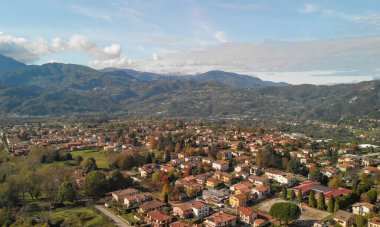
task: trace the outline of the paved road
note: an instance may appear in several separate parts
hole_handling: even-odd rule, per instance
[[[111,212],[107,210],[107,209],[100,205],[96,205],[95,208],[102,212],[102,213],[110,218],[114,221],[117,226],[122,227],[131,227],[131,226],[125,223],[122,219],[115,215]]]

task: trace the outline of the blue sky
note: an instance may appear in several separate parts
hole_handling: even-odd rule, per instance
[[[378,77],[379,67],[373,62],[380,54],[378,37],[380,32],[380,2],[375,0],[364,0],[336,1],[332,0],[310,1],[285,0],[239,1],[219,0],[209,1],[172,0],[140,1],[118,0],[103,1],[95,0],[38,0],[34,1],[22,0],[1,0],[0,27],[0,53],[31,64],[41,64],[54,61],[88,65],[95,68],[112,67],[126,68],[169,73],[195,73],[215,69],[221,69],[255,75],[265,79],[295,83],[328,83],[362,81]],[[351,58],[357,58],[354,65]]]

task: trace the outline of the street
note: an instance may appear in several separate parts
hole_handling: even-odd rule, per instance
[[[115,215],[111,212],[109,211],[104,207],[100,205],[95,205],[96,210],[97,209],[105,215],[107,216],[114,221],[117,226],[122,227],[131,227],[131,226],[124,222],[122,219]]]

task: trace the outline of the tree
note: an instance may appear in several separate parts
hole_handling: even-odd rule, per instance
[[[80,165],[83,160],[83,157],[79,155],[75,158],[75,161],[78,166],[79,165]]]
[[[366,219],[361,215],[355,215],[355,221],[356,227],[365,227],[367,226]]]
[[[181,143],[176,143],[175,147],[175,151],[176,153],[180,153],[182,151],[182,147]]]
[[[110,190],[118,190],[123,189],[128,187],[133,183],[133,179],[128,175],[126,177],[118,170],[114,170],[108,179]]]
[[[98,171],[93,171],[86,175],[84,183],[84,188],[85,194],[91,197],[95,198],[104,196],[105,193],[108,187],[108,182],[105,175],[101,173]]]
[[[145,161],[146,164],[151,164],[153,160],[152,161],[152,157],[150,153],[148,153]]]
[[[299,191],[297,195],[297,199],[300,204],[302,201],[303,196],[301,191]]]
[[[239,150],[239,151],[244,149],[243,143],[241,142],[239,142],[237,146],[237,150]]]
[[[287,199],[287,190],[286,186],[282,186],[282,193],[281,194],[283,199]]]
[[[311,207],[315,208],[316,207],[315,192],[316,191],[312,190],[309,195],[309,197],[308,206]]]
[[[323,193],[321,191],[318,196],[317,207],[318,209],[323,210],[325,209],[325,198]]]
[[[164,203],[168,203],[169,201],[169,196],[167,192],[164,194]]]
[[[330,188],[334,188],[335,189],[343,186],[342,177],[341,175],[334,175],[332,179],[328,182],[328,185]]]
[[[301,213],[300,207],[295,204],[286,202],[280,202],[282,203],[277,203],[273,204],[269,211],[270,215],[271,215],[279,219],[280,220],[280,224],[281,226],[281,221],[285,221],[286,224],[292,221],[296,220],[300,217]]]
[[[364,194],[366,196],[363,196],[363,200],[370,203],[375,203],[377,200],[378,193],[377,193],[376,189],[372,189],[370,190]]]
[[[76,189],[74,185],[70,182],[64,181],[60,186],[58,194],[58,200],[61,204],[62,203],[66,201],[70,202],[74,202],[76,199]]]
[[[334,201],[333,197],[332,197],[328,199],[327,207],[327,211],[331,213],[334,212]]]
[[[334,213],[338,211],[339,209],[340,211],[340,202],[339,198],[337,198],[334,203]]]
[[[18,189],[15,187],[16,185],[10,182],[5,182],[7,183],[0,184],[0,206],[3,207],[12,207],[17,204],[18,198]]]
[[[191,176],[192,174],[192,167],[188,167],[185,172],[185,176],[188,177],[186,176]]]
[[[309,179],[313,181],[321,182],[321,174],[320,169],[316,169],[312,171],[309,173]]]
[[[290,193],[290,200],[293,201],[294,201],[296,196],[294,190],[291,190]]]
[[[92,157],[89,158],[82,163],[83,168],[85,173],[89,173],[90,172],[98,169],[96,162],[96,160]]]
[[[167,184],[165,184],[162,189],[162,195],[164,198],[165,194],[168,194],[169,190],[169,185]]]

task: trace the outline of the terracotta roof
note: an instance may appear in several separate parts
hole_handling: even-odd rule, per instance
[[[260,185],[255,188],[255,189],[260,192],[264,192],[269,190],[271,188],[268,186],[264,185]]]
[[[153,219],[160,221],[168,220],[172,219],[172,217],[161,213],[155,210],[153,211],[152,211],[148,213],[147,212],[147,216],[151,217]]]
[[[298,186],[291,188],[294,190],[305,192],[312,190],[313,186],[316,185],[320,185],[320,183],[318,182],[310,181],[306,181],[304,182],[303,182]]]
[[[353,207],[362,206],[366,207],[371,210],[372,209],[374,208],[374,205],[367,202],[359,202],[357,203],[356,203],[352,205]]]
[[[266,220],[262,219],[255,219],[254,222],[255,227],[257,225],[261,225],[267,222]]]
[[[255,212],[253,212],[253,211],[245,207],[239,207],[238,206],[237,211],[240,212],[245,215],[250,215]]]
[[[190,227],[190,225],[182,222],[180,221],[178,221],[176,222],[172,223],[171,222],[170,227]]]
[[[236,216],[224,213],[225,212],[220,211],[220,212],[215,213],[212,215],[205,218],[207,220],[215,223],[226,222],[230,221],[237,218],[236,217]]]
[[[369,222],[369,223],[380,224],[380,217],[374,217],[370,219]]]
[[[193,208],[200,209],[204,206],[205,206],[205,204],[201,202],[197,201],[196,201],[192,203],[191,204]]]
[[[141,205],[140,206],[139,208],[145,210],[153,209],[158,207],[166,205],[165,204],[165,203],[158,201],[151,201],[153,202],[148,202]]]
[[[176,207],[182,210],[182,211],[186,210],[190,210],[193,208],[188,204],[185,203],[181,204],[177,204],[173,206]]]

